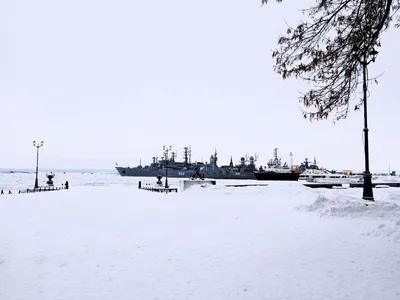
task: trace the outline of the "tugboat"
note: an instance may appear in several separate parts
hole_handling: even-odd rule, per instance
[[[282,166],[281,160],[278,156],[278,149],[275,147],[273,157],[267,164],[268,168],[264,169],[260,167],[259,171],[254,171],[254,174],[257,180],[264,180],[285,181],[298,181],[300,176],[300,172],[296,169],[291,169],[285,162]]]

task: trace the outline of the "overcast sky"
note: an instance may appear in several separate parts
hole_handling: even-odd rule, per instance
[[[298,99],[299,91],[305,92],[309,87],[306,83],[294,80],[284,81],[273,70],[272,50],[276,47],[278,35],[286,29],[285,21],[293,25],[302,16],[294,5],[306,5],[307,1],[288,1],[284,4],[271,3],[261,8],[261,0],[206,0],[200,1],[174,0],[167,1],[89,0],[15,0],[3,1],[0,7],[0,71],[1,127],[0,168],[31,168],[35,166],[35,149],[32,145],[32,140],[41,140],[45,143],[40,152],[40,166],[46,168],[113,168],[114,163],[137,165],[141,157],[143,163],[150,163],[152,155],[162,157],[162,145],[172,145],[182,159],[183,147],[191,145],[194,160],[207,160],[216,148],[219,154],[219,164],[228,164],[231,155],[236,163],[244,155],[259,154],[259,163],[264,165],[272,155],[273,148],[278,147],[282,159],[287,160],[290,150],[294,153],[295,163],[315,157],[326,168],[364,170],[363,138],[363,112],[352,112],[347,120],[334,124],[330,121],[312,122],[303,119]],[[385,33],[377,62],[370,70],[371,75],[383,73],[378,86],[372,86],[369,101],[370,152],[372,170],[400,169],[400,142],[398,138],[400,104],[398,100],[398,70],[400,65],[397,55],[400,51],[396,28]]]

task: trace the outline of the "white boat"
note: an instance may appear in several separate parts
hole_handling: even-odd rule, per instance
[[[319,168],[317,164],[315,158],[313,164],[308,164],[307,158],[304,163],[300,167],[301,170],[303,170],[300,175],[299,180],[310,182],[321,183],[359,183],[363,182],[363,175],[355,175],[342,172],[336,172],[334,173],[328,170],[323,168]]]

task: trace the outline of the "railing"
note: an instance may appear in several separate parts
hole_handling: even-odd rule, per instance
[[[173,192],[177,193],[178,192],[178,188],[168,187],[168,188],[161,186],[154,186],[147,183],[143,186],[142,185],[141,181],[139,181],[138,184],[138,189],[144,190],[147,191],[163,193],[168,193]]]
[[[28,189],[22,189],[18,190],[18,194],[25,193],[33,193],[42,192],[53,191],[57,191],[67,189],[69,188],[64,186],[63,184],[61,187],[40,187],[36,189],[35,188],[31,189],[27,188]],[[8,190],[8,193],[5,193],[3,189],[2,189],[0,193],[1,195],[8,194],[13,194],[11,190]]]

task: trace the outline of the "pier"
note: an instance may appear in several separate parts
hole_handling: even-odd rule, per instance
[[[170,186],[165,187],[161,185],[160,184],[155,186],[148,183],[146,183],[143,187],[141,181],[139,181],[138,184],[138,189],[139,189],[152,192],[167,193],[173,192],[177,193],[178,192],[178,188],[174,187],[168,187]],[[160,177],[159,181],[161,179]]]
[[[303,185],[310,188],[325,188],[329,189],[336,188],[363,188],[363,183],[310,183],[300,183]],[[389,182],[385,183],[372,183],[373,188],[379,188],[380,186],[385,187],[400,187],[400,182]],[[261,186],[265,187],[269,185],[270,184],[228,184],[224,186],[227,187],[254,187]]]

